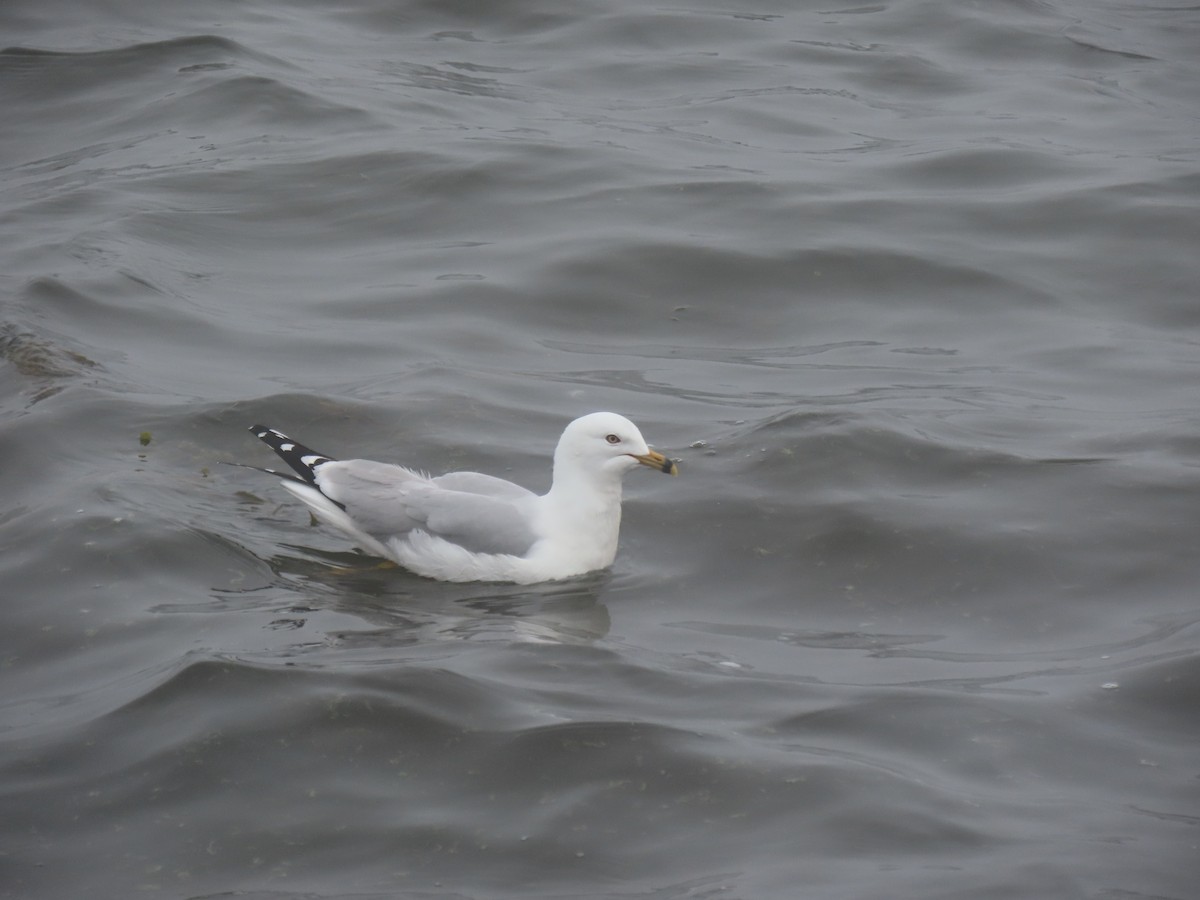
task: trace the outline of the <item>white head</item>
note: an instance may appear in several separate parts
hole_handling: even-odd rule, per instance
[[[645,465],[673,475],[677,473],[675,464],[659,453],[650,449],[637,427],[625,417],[609,412],[596,412],[572,421],[563,432],[554,455],[556,477],[568,470],[587,475],[606,473],[617,480],[626,472],[640,465]]]

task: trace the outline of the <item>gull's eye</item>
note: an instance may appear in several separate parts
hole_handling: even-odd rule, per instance
[[[605,439],[610,444],[617,444],[621,442],[621,438],[615,434],[608,434]]]

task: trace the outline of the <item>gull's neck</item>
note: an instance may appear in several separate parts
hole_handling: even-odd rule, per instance
[[[621,517],[622,483],[621,475],[612,471],[584,469],[569,459],[559,459],[556,454],[551,490],[542,498],[545,517],[543,521],[546,538],[569,552],[589,558],[592,569],[609,566],[615,557]]]
[[[587,505],[593,504],[606,506],[612,504],[619,506],[622,498],[622,474],[604,470],[586,469],[578,465],[572,460],[561,460],[556,458],[553,469],[551,488],[546,497],[555,501]]]

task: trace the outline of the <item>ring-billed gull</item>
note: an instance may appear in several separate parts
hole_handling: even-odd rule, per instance
[[[249,429],[288,464],[297,475],[263,469],[281,478],[283,486],[307,505],[319,519],[343,531],[368,553],[392,560],[420,575],[446,581],[489,581],[527,584],[570,577],[610,566],[615,557],[621,515],[622,477],[641,464],[671,475],[678,473],[674,462],[648,446],[636,425],[621,415],[599,411],[574,420],[565,428],[554,453],[552,486],[543,496],[508,481],[476,472],[454,472],[433,478],[403,466],[366,460],[339,460],[313,451],[278,431],[258,424]]]

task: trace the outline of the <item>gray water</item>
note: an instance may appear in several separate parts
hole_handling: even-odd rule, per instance
[[[1182,2],[1016,0],[650,5],[629,0],[283,3],[10,0],[0,10],[0,547],[0,898],[883,898],[1194,898],[1200,866],[1200,390],[1200,6]],[[261,420],[331,454],[488,471],[544,490],[552,447],[567,420],[598,408],[629,414],[682,475],[629,477],[621,549],[612,571],[535,587],[442,584],[374,565],[261,474],[219,463],[271,464],[246,427]]]

